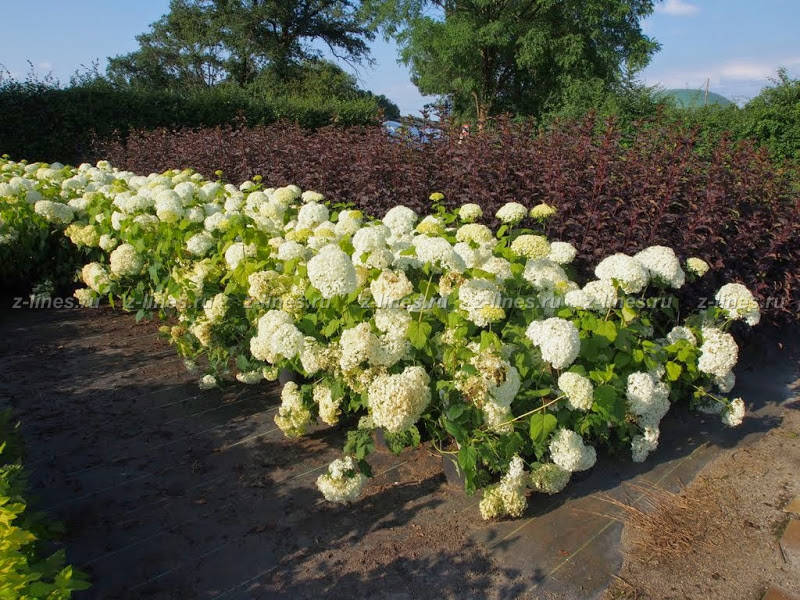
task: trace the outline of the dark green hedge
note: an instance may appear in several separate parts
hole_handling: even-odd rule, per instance
[[[0,154],[50,162],[79,163],[87,156],[93,137],[107,138],[118,133],[124,137],[129,130],[163,127],[211,127],[245,120],[249,125],[268,124],[278,120],[292,121],[305,128],[315,128],[331,124],[346,125],[362,125],[377,122],[380,112],[377,100],[372,98],[342,100],[336,98],[264,97],[240,88],[223,86],[187,92],[113,87],[109,85],[94,85],[60,88],[37,82],[9,82],[0,87]]]

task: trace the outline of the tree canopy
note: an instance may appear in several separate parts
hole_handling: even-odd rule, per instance
[[[540,114],[561,104],[569,97],[583,94],[586,88],[610,87],[622,81],[626,74],[644,68],[659,45],[641,31],[640,20],[654,10],[654,0],[365,0],[364,7],[373,27],[398,40],[401,60],[410,67],[413,81],[422,93],[445,96],[459,113],[475,113],[481,123],[492,113]]]
[[[109,59],[108,76],[113,82],[164,87],[209,86],[226,81],[244,85],[253,81],[267,69],[283,79],[287,79],[292,67],[320,54],[312,44],[323,45],[337,58],[352,63],[369,60],[368,41],[374,39],[374,33],[366,27],[359,12],[360,4],[351,0],[171,0],[169,12],[151,26],[151,30],[136,37],[141,47],[133,52]]]

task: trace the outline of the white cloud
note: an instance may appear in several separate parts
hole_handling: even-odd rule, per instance
[[[37,65],[38,69],[45,71],[50,71],[54,68],[53,67],[52,63],[48,61],[42,61],[44,62],[39,62]]]
[[[687,16],[695,14],[699,11],[699,7],[683,0],[667,0],[662,4],[657,5],[656,10],[665,14],[673,16]]]

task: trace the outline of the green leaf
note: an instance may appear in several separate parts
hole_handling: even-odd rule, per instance
[[[680,365],[672,361],[668,361],[665,366],[668,378],[671,381],[677,381],[682,373],[683,369]]]
[[[531,417],[529,430],[531,439],[536,446],[543,446],[551,432],[554,431],[557,425],[557,419],[552,413],[540,412],[532,415]]]
[[[458,456],[458,465],[465,477],[465,485],[467,493],[472,493],[476,490],[475,480],[477,472],[477,453],[475,449],[472,445],[464,445],[459,449]]]
[[[627,304],[624,304],[621,311],[623,319],[627,323],[632,321],[636,318],[637,314],[635,310]]]
[[[408,333],[408,338],[414,348],[419,349],[424,348],[428,343],[432,329],[431,325],[424,321],[413,321],[409,324]]]
[[[617,337],[617,329],[615,324],[611,321],[599,321],[595,324],[595,328],[594,330],[597,335],[607,339],[611,342],[615,341]]]
[[[620,422],[625,418],[625,402],[615,388],[609,385],[602,385],[595,388],[593,410],[607,419]]]

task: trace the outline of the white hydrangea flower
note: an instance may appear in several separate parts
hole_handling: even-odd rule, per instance
[[[316,256],[309,260],[307,267],[307,272],[311,285],[320,292],[323,297],[328,299],[341,295],[348,295],[357,289],[357,280],[355,268],[349,256],[336,245],[332,244],[322,248]]]
[[[74,217],[74,209],[68,205],[47,200],[40,200],[34,204],[34,211],[41,216],[47,221],[53,223],[66,225],[72,221]]]
[[[236,269],[243,259],[256,256],[257,250],[255,244],[245,244],[242,242],[235,242],[228,247],[224,256],[229,269],[232,271]]]
[[[297,220],[299,229],[312,229],[329,219],[329,212],[327,207],[321,204],[315,202],[311,202],[301,207],[298,213]]]
[[[533,259],[543,259],[548,257],[551,252],[551,245],[544,236],[528,234],[524,234],[517,237],[511,244],[510,249],[518,256]]]
[[[484,261],[480,266],[480,269],[494,275],[498,281],[504,281],[513,277],[513,275],[510,262],[504,258],[493,256]]]
[[[459,208],[458,215],[463,222],[468,223],[476,221],[483,216],[483,211],[479,205],[472,203],[466,203]]]
[[[738,359],[738,347],[732,335],[712,327],[702,327],[701,332],[703,342],[699,349],[701,353],[698,362],[698,368],[701,372],[720,377],[724,376],[733,369]]]
[[[501,305],[502,296],[500,289],[494,282],[484,279],[471,279],[460,286],[458,290],[459,307],[467,313],[467,318],[480,327],[486,327],[491,323],[505,318],[505,312]]]
[[[417,224],[415,231],[422,234],[434,236],[444,234],[444,227],[438,218],[432,215],[428,215]]]
[[[611,281],[605,280],[597,280],[587,283],[581,290],[572,290],[567,292],[564,297],[565,305],[586,310],[591,310],[606,311],[616,305],[618,298],[616,289]]]
[[[526,335],[541,351],[543,360],[549,363],[554,369],[563,369],[569,366],[577,357],[580,350],[580,343],[579,332],[573,323],[558,317],[554,317],[541,321],[533,321],[526,330]]]
[[[505,204],[497,211],[496,215],[497,219],[503,223],[512,225],[520,222],[527,216],[528,212],[527,208],[521,204],[514,202],[510,202]]]
[[[624,292],[631,294],[640,293],[648,283],[648,272],[638,261],[631,257],[622,253],[617,253],[602,260],[595,269],[595,274],[599,279],[608,281],[616,280]]]
[[[162,221],[166,223],[174,223],[180,220],[184,214],[183,204],[181,198],[177,193],[170,191],[163,191],[156,197],[155,202],[156,216]]]
[[[528,480],[528,476],[524,469],[524,461],[516,454],[510,461],[508,470],[499,483],[484,490],[482,498],[479,504],[479,508],[482,518],[486,520],[508,516],[518,519],[523,513],[527,506],[527,499],[525,495]]]
[[[387,212],[381,222],[389,228],[394,236],[400,236],[412,232],[418,218],[416,213],[411,209],[407,207],[399,205],[392,208]]]
[[[260,382],[264,379],[263,373],[258,370],[252,370],[250,371],[240,372],[236,374],[236,380],[241,383],[247,385],[254,385]]]
[[[324,195],[314,191],[308,190],[301,193],[301,198],[302,202],[307,203],[320,203],[324,202]]]
[[[722,286],[715,295],[717,306],[724,310],[728,318],[735,320],[744,320],[749,326],[753,326],[759,323],[761,317],[759,305],[750,291],[743,285],[736,283],[730,283]]]
[[[281,205],[285,206],[289,205],[301,195],[298,187],[291,185],[275,189],[274,189],[270,195],[270,200]]]
[[[217,380],[213,375],[207,374],[200,379],[198,383],[198,387],[202,390],[208,390],[213,388],[217,386]]]
[[[726,394],[730,392],[735,386],[736,380],[735,375],[733,371],[730,371],[720,377],[714,377],[714,382],[718,389],[721,393]]]
[[[475,247],[465,242],[457,242],[453,247],[453,251],[459,256],[467,268],[473,268],[480,267],[484,261],[488,259],[492,253],[491,247],[487,245]]]
[[[528,260],[525,266],[523,274],[523,278],[531,284],[536,289],[540,291],[545,291],[565,289],[570,282],[566,273],[560,265],[547,259],[536,259],[532,260]]]
[[[652,373],[640,371],[629,374],[627,381],[626,395],[631,412],[638,417],[638,421],[643,427],[647,426],[656,427],[660,421],[670,408],[669,395],[669,387],[665,383],[658,380]]]
[[[138,275],[141,271],[143,267],[143,262],[142,258],[131,244],[124,243],[120,245],[109,254],[110,268],[112,273],[118,276],[131,276]]]
[[[596,459],[596,450],[591,446],[585,445],[581,436],[570,429],[560,428],[553,436],[549,445],[549,450],[553,463],[566,471],[573,472],[586,470],[594,466]]]
[[[209,322],[215,324],[222,322],[228,310],[230,303],[229,297],[223,293],[218,293],[213,298],[208,300],[204,305],[204,312]]]
[[[658,427],[645,427],[642,435],[636,435],[632,437],[631,445],[632,461],[639,463],[644,462],[649,454],[657,448],[660,432]]]
[[[382,225],[370,225],[359,229],[353,236],[351,241],[355,250],[359,253],[366,253],[381,249],[387,248],[387,239],[391,233],[387,227]]]
[[[394,254],[387,248],[380,248],[367,253],[354,252],[352,256],[353,264],[358,267],[363,267],[367,269],[386,269],[392,265],[394,261]]]
[[[559,241],[555,241],[550,244],[550,251],[547,257],[549,260],[562,265],[571,263],[575,258],[577,254],[577,250],[571,243]]]
[[[391,433],[397,433],[409,429],[419,418],[430,402],[431,396],[429,385],[430,379],[424,368],[420,366],[409,366],[404,369],[402,373],[390,375],[380,375],[374,379],[368,390],[368,403],[375,426],[380,427]]]
[[[432,237],[423,235],[419,235],[414,238],[413,242],[418,260],[444,269],[461,273],[467,268],[463,259],[458,255],[450,244],[446,239],[439,237]]]
[[[305,338],[304,344],[300,354],[300,359],[303,369],[308,376],[313,376],[328,365],[327,354],[325,347],[318,343],[314,338],[309,336]]]
[[[534,219],[541,220],[546,219],[552,216],[556,213],[556,209],[545,203],[540,203],[532,208],[530,211],[530,217]]]
[[[409,326],[412,320],[412,316],[408,311],[401,308],[378,308],[375,312],[374,318],[377,329],[393,338],[397,339],[406,337]]]
[[[281,393],[281,403],[278,412],[274,418],[274,422],[279,427],[286,437],[299,437],[305,434],[311,422],[312,416],[308,408],[304,405],[301,391],[299,387],[295,382],[289,381],[284,386]]]
[[[366,477],[360,473],[358,466],[353,458],[349,456],[342,459],[335,459],[329,466],[327,472],[319,476],[316,481],[316,485],[327,501],[344,504],[355,501],[359,496],[366,481]]]
[[[536,491],[550,495],[558,493],[564,489],[568,483],[571,477],[571,472],[564,469],[553,463],[534,463],[531,469],[530,478],[530,486]]]
[[[204,221],[204,228],[209,232],[219,231],[222,232],[228,230],[231,224],[231,218],[222,212],[217,211],[207,216]],[[206,205],[206,211],[208,211],[208,205]],[[214,208],[219,208],[215,204]]]
[[[106,292],[111,283],[111,280],[105,268],[100,264],[96,262],[86,264],[82,269],[81,274],[82,280],[89,288],[98,293],[102,294]]]
[[[85,288],[79,288],[74,291],[73,295],[77,300],[81,307],[91,307],[95,305],[96,299],[95,293],[91,289]]]
[[[569,372],[565,372],[558,377],[558,387],[567,397],[567,405],[573,410],[587,411],[591,409],[593,402],[593,385],[589,379],[577,373]]]
[[[108,234],[101,234],[99,241],[99,247],[105,251],[109,252],[115,248],[118,242],[115,238]]]
[[[686,340],[693,346],[697,346],[697,341],[696,337],[689,327],[682,326],[675,326],[666,336],[667,343],[671,345],[675,343],[679,340]]]
[[[339,419],[341,398],[337,399],[333,399],[332,388],[328,383],[323,382],[313,386],[313,400],[317,405],[320,419],[325,423],[332,426],[336,424]]]
[[[507,406],[503,406],[491,399],[487,399],[482,405],[481,408],[484,418],[484,422],[490,431],[502,435],[512,433],[514,429],[513,416],[511,409]]]
[[[298,355],[304,347],[305,339],[302,333],[294,326],[291,315],[281,310],[270,310],[259,318],[257,326],[257,335],[251,339],[250,344],[251,354],[257,359],[273,364],[281,357],[291,359]]]
[[[344,237],[354,235],[360,228],[363,218],[361,211],[355,210],[345,210],[340,212],[335,227],[335,232],[337,236]]]
[[[659,280],[667,284],[676,289],[682,287],[685,282],[685,274],[681,266],[678,258],[672,248],[655,245],[647,248],[634,255],[634,259],[640,263],[648,272],[651,279]]]
[[[742,398],[736,398],[724,407],[721,413],[721,420],[724,425],[731,427],[737,427],[742,423],[746,412],[746,409]]]
[[[377,278],[370,283],[370,290],[377,307],[387,307],[397,302],[413,292],[413,286],[403,271],[399,271],[383,270]]]
[[[366,362],[373,364],[379,352],[379,341],[376,335],[372,332],[368,323],[362,322],[352,328],[347,329],[342,332],[339,343],[340,345],[340,356],[339,360],[340,368],[345,372],[351,371]]]
[[[216,244],[216,241],[212,235],[206,231],[202,231],[192,236],[187,240],[186,245],[187,249],[192,255],[200,257],[205,256],[210,249]]]
[[[304,259],[308,251],[306,247],[296,241],[288,240],[281,243],[277,250],[277,256],[280,261],[288,261],[296,259]]]

